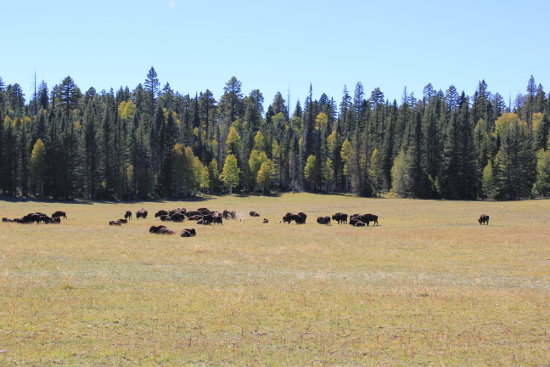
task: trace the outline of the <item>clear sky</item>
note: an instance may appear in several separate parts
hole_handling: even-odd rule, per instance
[[[373,88],[380,87],[387,98],[400,100],[404,87],[420,96],[425,85],[430,82],[437,89],[447,89],[451,83],[471,96],[480,80],[485,79],[491,91],[501,93],[506,100],[525,90],[530,74],[549,91],[550,87],[550,47],[548,33],[550,1],[546,0],[377,1],[343,0],[280,0],[276,1],[248,0],[19,0],[5,0],[0,7],[0,75],[6,84],[20,83],[29,99],[36,70],[38,82],[44,80],[50,88],[69,74],[83,91],[92,86],[99,90],[127,86],[131,89],[144,80],[150,67],[154,65],[162,86],[168,81],[175,91],[191,95],[209,88],[218,100],[225,83],[234,75],[242,82],[245,95],[253,89],[261,89],[267,106],[279,90],[286,99],[289,88],[292,106],[299,97],[302,103],[312,82],[315,99],[323,92],[340,102],[344,84],[352,94],[357,81],[362,81],[368,97]]]

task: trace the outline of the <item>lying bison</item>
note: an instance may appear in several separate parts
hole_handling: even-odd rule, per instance
[[[261,215],[255,211],[250,211],[249,214],[251,217],[258,217]]]
[[[174,234],[174,232],[165,226],[161,225],[157,226],[151,226],[149,230],[150,233],[155,234]]]
[[[189,228],[191,229],[185,229],[181,232],[180,236],[183,237],[192,237],[196,236],[196,232],[194,228]]]
[[[264,218],[262,223],[266,224],[269,223],[269,222],[267,218]]]
[[[121,226],[120,225],[128,223],[127,219],[119,219],[115,221],[109,221],[109,225],[117,226]]]
[[[142,208],[136,212],[136,218],[138,219],[143,218],[141,219],[146,219],[148,214],[148,211],[143,208]]]
[[[485,214],[481,214],[478,220],[478,221],[480,225],[484,224],[488,225],[489,223],[489,215]]]
[[[63,211],[58,211],[54,212],[51,216],[53,218],[61,218],[61,217],[65,219],[67,219],[66,213]]]
[[[158,218],[156,217],[164,216],[168,215],[168,211],[164,210],[159,210],[159,212],[158,210],[156,214],[155,212],[155,217]]]
[[[320,224],[329,225],[331,224],[331,220],[329,216],[321,216],[317,217],[317,223]]]

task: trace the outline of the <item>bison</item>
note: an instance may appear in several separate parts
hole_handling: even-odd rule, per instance
[[[221,216],[214,216],[212,222],[212,223],[216,224],[220,224],[223,225],[223,220]]]
[[[155,218],[160,217],[164,215],[164,216],[169,214],[168,211],[164,210],[160,210],[155,213]]]
[[[485,214],[481,214],[478,220],[478,221],[480,225],[484,224],[488,225],[489,223],[489,215]]]
[[[352,225],[356,227],[364,227],[365,225],[365,223],[360,220],[355,220],[353,224]]]
[[[255,211],[250,211],[249,214],[251,217],[258,217],[261,215]]]
[[[329,216],[321,216],[317,217],[317,223],[320,224],[329,225],[331,224],[331,220]]]
[[[14,222],[14,220],[7,218],[3,217],[5,218],[2,218],[2,222]]]
[[[337,221],[338,224],[345,223],[347,223],[348,217],[348,215],[344,213],[338,212],[339,213],[335,213],[332,217],[332,220]]]
[[[126,211],[124,217],[124,219],[128,219],[127,220],[132,218],[132,212],[130,211]]]
[[[147,215],[148,215],[148,211],[143,208],[142,208],[136,212],[136,218],[139,219],[141,218],[146,219]]]
[[[150,233],[155,234],[173,234],[174,232],[165,226],[161,225],[157,226],[151,226],[149,230]]]
[[[268,219],[266,218],[264,218],[262,223],[267,224],[265,223],[269,223]]]
[[[53,218],[59,218],[64,217],[62,218],[67,219],[66,213],[63,211],[58,211],[54,212],[51,216]]]
[[[194,228],[189,228],[191,229],[185,229],[181,232],[180,236],[183,237],[192,237],[196,236],[196,232]]]

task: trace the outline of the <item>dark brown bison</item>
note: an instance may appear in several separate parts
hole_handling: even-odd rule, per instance
[[[129,222],[125,219],[119,219],[115,221],[109,221],[109,225],[120,226],[120,225],[128,223]]]
[[[373,226],[374,225],[378,226],[378,216],[373,214],[364,214],[363,217],[366,220],[362,220],[367,224],[368,227],[369,223],[369,222],[373,222]]]
[[[220,224],[223,225],[223,220],[221,216],[214,216],[212,222],[212,223],[216,224]]]
[[[59,217],[55,217],[51,219],[51,223],[56,224],[60,224],[61,222],[61,218]]]
[[[194,220],[189,218],[191,217],[199,216],[202,214],[198,211],[189,211],[184,214],[191,220]]]
[[[350,222],[349,220],[350,225],[354,225],[355,221],[360,221],[367,225],[368,227],[370,222],[373,222],[373,224],[378,225],[378,216],[371,214],[362,214],[364,215],[358,214],[352,214],[354,215],[350,216]]]
[[[478,220],[478,221],[480,225],[484,224],[488,225],[489,223],[489,215],[485,214],[481,214]]]
[[[182,213],[176,212],[176,213],[169,215],[170,221],[177,222],[183,222],[185,218],[185,215]]]
[[[250,216],[254,217],[258,217],[261,215],[255,211],[250,211],[249,214]]]
[[[282,221],[283,219],[283,223],[287,223],[289,224],[291,223],[293,214],[289,212],[288,212],[283,216]]]
[[[352,225],[356,227],[364,227],[365,225],[365,223],[360,220],[355,220],[353,224]]]
[[[331,220],[329,216],[321,216],[317,217],[317,223],[320,224],[329,225],[331,224]]]
[[[14,222],[14,220],[7,218],[3,217],[5,218],[2,218],[2,222]]]
[[[61,217],[65,219],[67,219],[66,213],[63,211],[58,211],[54,212],[51,216],[53,218],[61,218]]]
[[[136,218],[138,219],[143,218],[141,219],[146,219],[147,215],[148,215],[148,211],[143,208],[142,208],[136,212]]]
[[[183,229],[183,230],[180,235],[182,237],[192,237],[196,236],[196,232],[194,228],[189,228],[191,229]]]
[[[124,219],[128,219],[127,220],[132,218],[132,212],[130,211],[126,211],[124,217]]]
[[[169,213],[168,211],[164,210],[160,210],[156,212],[155,215],[156,218],[164,215],[168,215]]]
[[[307,217],[306,213],[301,212],[297,214],[295,214],[288,212],[283,217],[283,222],[285,223],[289,223],[289,224],[293,221],[297,224],[305,224]]]
[[[149,230],[150,233],[155,234],[173,234],[174,232],[165,226],[161,225],[157,226],[151,226]]]
[[[348,215],[344,213],[338,212],[339,213],[335,213],[332,217],[332,220],[337,221],[338,224],[345,223],[347,223],[348,217]]]
[[[51,218],[45,214],[40,212],[35,212],[37,213],[30,213],[22,217],[20,223],[42,223],[40,222],[47,224],[47,223],[51,223]]]
[[[268,219],[266,218],[264,218],[263,221],[264,224],[269,223]]]

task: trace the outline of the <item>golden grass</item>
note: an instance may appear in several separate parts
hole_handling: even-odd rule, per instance
[[[69,218],[60,225],[38,225],[0,224],[0,366],[177,366],[181,365],[316,366],[549,366],[550,352],[550,200],[511,202],[457,202],[392,199],[366,199],[349,196],[286,194],[279,197],[209,197],[203,201],[187,202],[107,203],[79,204],[0,201],[0,217],[19,217],[28,212],[66,210]],[[199,226],[189,223],[168,223],[173,230],[194,226],[198,237],[156,236],[146,233],[150,225],[161,223],[152,216],[156,210],[180,207],[195,208],[203,206],[213,209],[236,209],[243,217],[242,221],[225,221],[223,226]],[[337,212],[379,214],[380,227],[356,228],[346,225],[321,226],[315,223],[315,216]],[[149,209],[149,219],[111,228],[107,222],[142,207]],[[308,213],[308,223],[302,226],[279,223],[286,211]],[[491,215],[490,226],[480,226],[476,220],[481,212]],[[261,218],[248,218],[249,210],[259,211]],[[269,218],[270,224],[261,224],[262,218]]]

